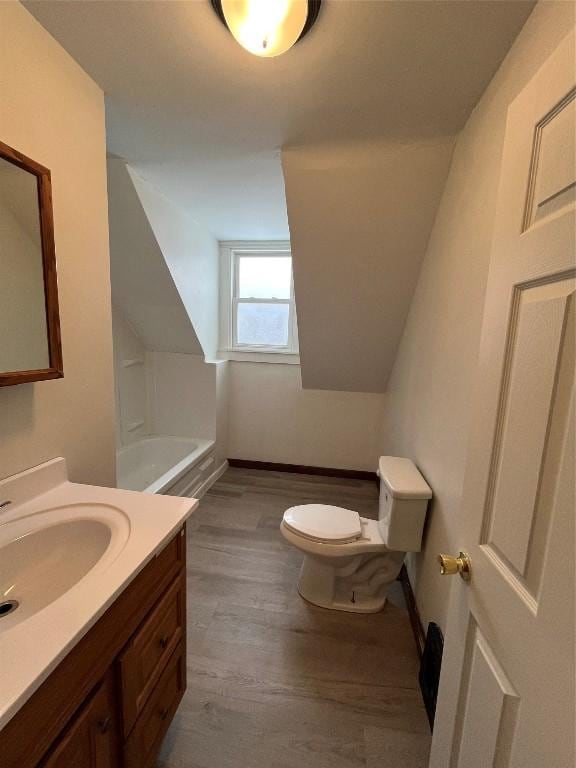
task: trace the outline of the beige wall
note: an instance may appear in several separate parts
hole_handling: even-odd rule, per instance
[[[381,443],[383,452],[409,456],[416,461],[435,493],[423,554],[411,562],[411,573],[423,622],[433,620],[445,626],[450,581],[440,579],[435,557],[439,551],[456,552],[462,543],[458,537],[459,517],[465,513],[460,504],[467,449],[470,409],[477,368],[477,359],[507,106],[567,33],[573,21],[574,7],[571,3],[541,2],[535,9],[500,69],[458,139],[449,175],[417,286],[410,313],[389,385]]]
[[[1,2],[0,11],[0,139],[52,170],[55,231],[65,379],[0,389],[0,478],[59,455],[67,457],[72,480],[100,484],[114,484],[114,408],[106,185],[104,105],[102,92],[68,55],[18,2]]]
[[[375,471],[377,465],[378,433],[382,417],[383,396],[379,394],[302,390],[300,365],[238,362],[229,362],[229,390],[228,457],[234,458],[339,468]]]

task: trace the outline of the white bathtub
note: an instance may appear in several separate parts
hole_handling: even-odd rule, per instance
[[[208,456],[214,448],[214,441],[205,439],[161,436],[149,436],[117,450],[117,486],[122,489],[173,495],[185,495],[201,486],[203,481],[214,471],[214,456]]]

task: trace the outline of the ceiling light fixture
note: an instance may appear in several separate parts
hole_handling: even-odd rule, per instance
[[[305,36],[317,19],[320,10],[321,0],[211,0],[212,6],[220,19],[240,45],[250,52],[261,57],[273,57],[284,53]]]

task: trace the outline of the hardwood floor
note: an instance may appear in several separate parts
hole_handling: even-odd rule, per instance
[[[295,589],[302,555],[284,542],[278,529],[284,510],[293,504],[314,502],[331,503],[355,509],[364,516],[377,516],[377,486],[374,482],[233,468],[227,472],[203,499],[188,528],[188,690],[163,745],[157,768],[393,768],[424,768],[427,764],[429,729],[417,682],[418,660],[399,584],[395,584],[384,612],[372,615],[359,615],[328,611],[306,604]]]

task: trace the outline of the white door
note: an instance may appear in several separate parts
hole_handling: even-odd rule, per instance
[[[460,547],[471,556],[471,581],[454,578],[430,768],[575,768],[575,483],[575,317],[576,283],[575,37],[570,33],[509,108],[483,326],[474,422],[464,488]]]

